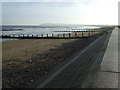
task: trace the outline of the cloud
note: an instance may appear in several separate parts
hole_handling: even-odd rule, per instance
[[[3,23],[6,24],[34,24],[51,23],[59,23],[84,24],[117,24],[118,22],[118,5],[117,7],[118,2],[117,1],[119,0],[80,0],[76,0],[73,2],[66,2],[69,0],[58,0],[62,2],[49,2],[46,0],[46,2],[10,2],[3,2]],[[49,0],[50,1],[52,0]],[[77,2],[78,1],[80,2]]]
[[[87,2],[91,3],[89,2],[95,2],[99,0],[0,0],[3,2],[82,2],[89,3]]]

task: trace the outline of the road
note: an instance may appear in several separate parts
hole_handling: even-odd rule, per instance
[[[82,51],[78,52],[73,56],[75,57],[71,57],[69,62],[63,66],[57,71],[46,80],[37,87],[38,88],[79,88],[83,87],[81,88],[91,87],[91,85],[93,85],[96,74],[99,70],[102,59],[103,59],[104,53],[106,49],[109,39],[110,35],[111,35],[111,32],[110,30],[108,34],[103,34],[105,35],[99,36],[99,38],[97,40],[92,43]],[[90,72],[94,72],[93,74]]]

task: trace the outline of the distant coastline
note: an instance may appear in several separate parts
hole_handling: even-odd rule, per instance
[[[25,29],[2,29],[2,31],[16,31],[23,30]]]

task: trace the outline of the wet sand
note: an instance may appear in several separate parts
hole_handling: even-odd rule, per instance
[[[23,40],[19,40],[9,41],[3,42],[2,51],[2,60],[3,74],[2,72],[3,78],[3,87],[6,88],[17,87],[21,88],[30,87],[35,87],[35,83],[39,81],[39,79],[42,80],[41,78],[45,75],[49,73],[53,68],[66,60],[76,52],[81,49],[82,49],[88,45],[98,37],[90,37],[92,38],[76,39],[49,39]]]

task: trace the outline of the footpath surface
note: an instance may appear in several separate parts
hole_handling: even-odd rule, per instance
[[[113,31],[110,38],[105,54],[103,58],[103,60],[101,64],[100,72],[99,72],[96,84],[95,83],[94,88],[118,88],[119,84],[118,86],[118,75],[120,71],[118,71],[118,28],[116,27]]]
[[[100,36],[99,37],[97,40],[92,43],[82,51],[78,52],[73,56],[75,57],[71,57],[69,62],[62,67],[56,72],[41,84],[36,88],[79,88],[83,87],[84,88],[88,87],[86,83],[85,84],[84,82],[86,79],[90,71],[91,67],[99,68],[100,65],[105,51],[107,46],[107,45],[111,32],[108,32],[108,34],[104,33],[104,35]],[[95,71],[93,70],[92,72],[96,72],[96,68]],[[89,81],[91,84],[91,79]],[[94,77],[93,75],[90,76]],[[100,58],[99,55],[100,55],[101,55]],[[98,56],[99,58],[98,60]],[[96,61],[96,65],[95,63]],[[84,84],[83,86],[83,82]],[[96,60],[97,59],[97,62]],[[88,84],[89,86],[89,83]]]

